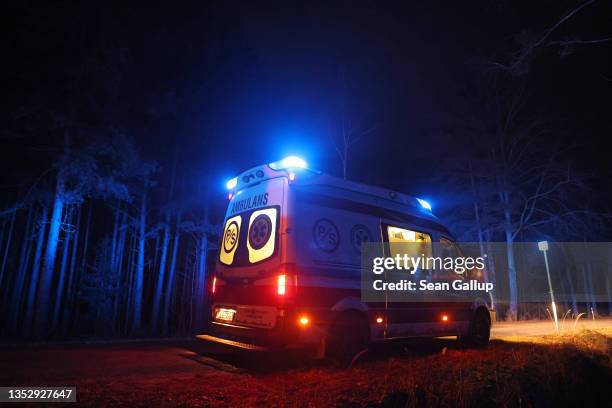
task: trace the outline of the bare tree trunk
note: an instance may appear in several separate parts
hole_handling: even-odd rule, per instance
[[[110,257],[108,268],[109,272],[108,280],[109,280],[108,284],[114,289],[110,295],[112,299],[110,307],[110,314],[106,318],[108,321],[106,327],[106,331],[110,334],[115,334],[116,330],[116,306],[119,296],[118,292],[119,288],[120,272],[117,266],[118,258],[118,254],[121,250],[119,239],[121,222],[119,221],[122,219],[121,212],[121,202],[118,202],[117,206],[114,210],[114,215],[113,230],[111,238]]]
[[[10,331],[14,333],[17,328],[17,323],[22,315],[23,294],[24,290],[26,276],[28,269],[33,240],[31,235],[36,231],[32,228],[33,206],[30,206],[28,210],[27,220],[21,247],[22,249],[17,270],[17,276],[8,308],[9,327]],[[9,299],[8,293],[6,298]]]
[[[86,270],[87,266],[87,259],[89,244],[91,222],[93,210],[93,206],[90,204],[89,206],[87,219],[86,224],[85,234],[80,267],[78,268],[77,277],[75,281],[76,290],[78,294],[78,288],[80,288],[81,282],[82,277]],[[71,320],[70,324],[74,326],[76,322],[78,322],[80,318],[80,307],[78,307],[78,296],[75,295],[74,315]]]
[[[190,260],[189,264],[186,263],[183,269],[183,277],[180,300],[181,304],[181,311],[180,316],[183,322],[183,332],[188,333],[191,327],[192,313],[192,305],[190,291],[189,289],[192,287],[192,278],[195,266],[195,262],[197,261],[197,254],[195,250],[190,250],[188,256]]]
[[[120,300],[124,298],[121,295],[123,290],[122,285],[124,256],[126,243],[126,235],[127,235],[125,226],[126,218],[126,214],[124,213],[121,219],[120,226],[119,242],[118,244],[119,252],[115,261],[115,267],[114,272],[116,279],[115,288],[116,286],[112,315],[114,331],[119,333],[121,330],[121,305]]]
[[[479,203],[479,199],[477,191],[471,161],[469,165],[471,188],[472,188],[473,206],[476,224],[477,226],[477,234],[479,245],[480,256],[484,258],[485,252],[484,248],[482,223],[481,221]],[[488,270],[484,267],[484,278],[485,282],[489,282]]]
[[[48,335],[48,325],[50,314],[51,292],[57,248],[62,221],[62,215],[64,207],[64,192],[63,177],[60,170],[57,181],[53,208],[51,216],[46,248],[41,275],[40,287],[38,291],[37,304],[35,318],[35,323],[36,333],[38,337],[44,337]]]
[[[68,260],[68,256],[70,245],[70,235],[69,231],[64,233],[64,238],[62,254],[58,284],[56,290],[55,299],[55,303],[53,311],[53,317],[52,321],[51,330],[54,331],[58,326],[61,309],[65,281],[66,269]],[[68,214],[67,219],[67,223],[70,224],[72,216]]]
[[[159,246],[160,238],[160,234],[156,231],[154,231],[154,246],[153,244],[154,251],[153,258],[150,269],[152,271],[154,271],[158,269],[158,262],[160,250],[160,244]]]
[[[491,243],[491,234],[489,229],[486,229],[484,233],[485,234],[486,250],[488,255],[487,260],[487,273],[490,282],[494,283],[494,288],[492,292],[492,299],[494,303],[496,300],[496,294],[495,290],[496,284],[496,278],[494,257],[493,250]]]
[[[208,238],[205,232],[201,235],[200,244],[200,248],[198,268],[197,279],[195,284],[194,293],[195,298],[194,303],[196,308],[195,315],[195,329],[199,331],[204,328],[205,304],[205,296],[206,268],[207,260]]]
[[[165,279],[165,274],[168,250],[170,239],[170,228],[169,221],[167,218],[164,228],[161,255],[158,277],[155,288],[153,303],[153,308],[151,322],[151,329],[152,333],[157,333],[159,326],[159,317],[162,295],[163,286]]]
[[[191,269],[190,284],[188,287],[190,289],[188,299],[189,308],[188,333],[192,332],[194,325],[194,311],[195,305],[194,298],[196,282],[198,270],[197,271],[198,265],[198,261],[199,257],[197,251],[197,246],[194,249],[194,256],[196,260],[193,264]]]
[[[68,283],[67,283],[65,300],[63,304],[63,316],[62,318],[63,332],[67,333],[70,327],[69,323],[74,305],[73,296],[74,298],[75,274],[76,264],[78,256],[78,247],[80,231],[81,210],[80,205],[77,211],[76,227],[74,239],[73,239],[71,255],[69,271]]]
[[[513,231],[511,227],[511,216],[509,211],[506,206],[504,209],[504,213],[506,225],[505,235],[506,239],[507,251],[508,278],[509,282],[509,301],[507,317],[512,320],[516,320],[518,315],[518,300],[517,281],[513,242],[514,240],[513,235]]]
[[[0,289],[2,286],[2,281],[4,276],[9,255],[9,251],[12,243],[12,238],[14,227],[17,211],[14,211],[11,216],[11,220],[10,222],[7,240],[3,256],[2,264],[0,268]],[[8,283],[6,286],[8,287]]]
[[[173,295],[175,287],[175,275],[180,238],[180,231],[179,226],[181,219],[181,214],[180,211],[177,215],[176,225],[173,245],[172,249],[172,253],[165,294],[164,294],[163,317],[163,334],[167,336],[169,325],[169,314],[172,302]]]
[[[163,235],[162,252],[159,269],[158,278],[156,284],[153,302],[152,323],[151,325],[153,333],[157,333],[159,329],[159,317],[162,306],[163,299],[162,298],[165,279],[167,261],[169,248],[171,237],[171,217],[170,210],[166,208],[165,215],[165,222]],[[169,189],[168,194],[168,201],[169,203],[173,200],[179,151],[177,143],[175,150]],[[169,291],[169,284],[165,289]]]
[[[124,333],[127,335],[129,332],[131,322],[130,318],[132,310],[133,301],[134,285],[134,277],[135,265],[134,258],[136,257],[137,247],[137,242],[138,242],[135,231],[131,235],[130,250],[130,254],[128,264],[128,268],[127,289],[128,287],[127,300],[125,310],[125,320]]]
[[[38,235],[32,272],[29,284],[27,303],[25,312],[26,312],[23,328],[23,332],[26,337],[30,335],[33,323],[34,314],[35,300],[37,295],[39,275],[40,273],[40,263],[42,256],[42,249],[45,237],[47,220],[47,209],[43,206],[40,218]]]
[[[115,270],[116,257],[117,253],[117,239],[119,226],[120,214],[120,202],[115,210],[113,228],[112,238],[111,245],[111,255],[110,266],[111,272]]]
[[[142,311],[143,289],[144,271],[146,230],[147,194],[148,183],[145,179],[140,211],[138,231],[138,253],[136,277],[135,281],[134,300],[134,312],[133,331],[138,332],[142,326]]]

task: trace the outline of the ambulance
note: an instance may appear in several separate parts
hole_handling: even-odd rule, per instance
[[[365,243],[418,242],[427,248],[436,242],[449,251],[456,250],[453,237],[432,213],[430,205],[424,200],[393,191],[349,181],[311,170],[301,158],[291,156],[279,161],[251,168],[227,183],[229,202],[224,222],[218,257],[210,289],[212,300],[211,332],[197,336],[202,339],[250,350],[265,350],[289,347],[311,348],[319,356],[349,359],[373,342],[406,337],[456,336],[465,343],[483,347],[488,343],[491,324],[491,299],[483,295],[463,302],[364,302],[361,295],[361,248]]]

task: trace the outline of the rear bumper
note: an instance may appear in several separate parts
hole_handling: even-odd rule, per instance
[[[325,336],[326,330],[324,325],[313,324],[306,327],[299,327],[296,318],[290,318],[278,316],[274,328],[258,328],[212,321],[209,332],[195,337],[200,339],[247,350],[260,351],[282,348],[304,348],[319,347]]]
[[[282,347],[287,344],[295,341],[295,334],[287,331],[284,327],[284,322],[280,318],[274,328],[258,328],[222,323],[213,321],[211,325],[210,335],[215,337],[234,342],[249,344],[266,348],[275,348]]]

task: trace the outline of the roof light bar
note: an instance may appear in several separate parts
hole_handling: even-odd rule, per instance
[[[289,156],[283,159],[269,164],[269,167],[275,170],[280,170],[292,168],[300,168],[304,169],[308,167],[306,161],[299,157],[295,156]]]

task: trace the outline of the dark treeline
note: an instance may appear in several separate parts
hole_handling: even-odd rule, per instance
[[[612,226],[606,194],[597,188],[602,178],[585,160],[584,146],[573,140],[574,135],[561,127],[563,122],[530,105],[529,89],[531,85],[528,76],[515,76],[497,72],[487,72],[464,80],[465,96],[455,109],[454,115],[462,118],[461,123],[451,122],[439,140],[445,155],[454,158],[443,164],[444,174],[437,181],[445,186],[443,198],[448,202],[441,214],[461,241],[479,243],[481,254],[492,253],[491,243],[504,243],[503,261],[494,263],[490,256],[485,278],[504,290],[498,296],[506,301],[497,305],[501,316],[516,319],[522,313],[534,313],[527,305],[521,305],[520,292],[528,290],[529,276],[519,266],[520,260],[514,249],[515,243],[547,240],[555,242],[598,242],[611,240]],[[576,288],[580,287],[584,293],[594,294],[593,271],[590,263],[586,270],[574,269],[572,273],[555,276],[558,286],[564,285],[577,315]],[[594,283],[607,288],[608,298],[610,293],[610,265],[598,265],[606,269],[596,272],[606,280]],[[594,296],[581,306],[581,310],[598,310]],[[587,285],[582,284],[585,273]],[[608,313],[608,306],[601,311]]]
[[[152,162],[142,162],[123,136],[118,136],[103,146],[86,145],[86,152],[67,147],[59,163],[55,163],[46,183],[41,182],[24,200],[4,209],[0,232],[2,252],[2,298],[3,334],[11,337],[40,338],[83,335],[122,336],[128,335],[189,333],[204,328],[206,311],[205,302],[206,273],[214,259],[218,226],[209,222],[209,208],[202,194],[185,194],[184,173],[177,168],[179,155],[175,157],[169,186],[162,188],[156,181],[156,165]]]
[[[112,12],[102,6],[57,3],[46,5],[24,5],[15,24],[15,66],[12,108],[7,114],[3,153],[13,169],[6,175],[0,217],[0,308],[1,312],[0,335],[4,338],[44,339],[80,335],[110,336],[187,334],[203,328],[206,319],[205,286],[217,239],[218,207],[213,204],[224,199],[206,173],[210,157],[202,156],[197,166],[187,166],[192,154],[183,142],[192,132],[194,110],[180,98],[197,99],[201,88],[190,84],[187,69],[175,69],[182,56],[190,56],[189,63],[214,76],[213,56],[205,56],[184,50],[176,51],[165,26],[149,36],[150,46],[138,46],[145,36],[126,35],[126,24],[110,19]]]

